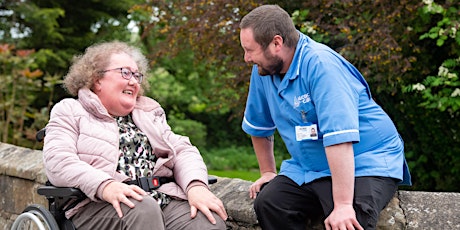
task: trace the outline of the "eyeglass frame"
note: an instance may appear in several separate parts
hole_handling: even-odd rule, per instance
[[[98,72],[101,73],[105,73],[110,71],[119,70],[122,78],[126,80],[130,80],[133,76],[135,78],[138,84],[141,84],[143,80],[144,76],[142,73],[138,72],[134,72],[129,69],[130,68],[124,67],[113,68],[115,69],[102,70]],[[126,70],[124,73],[123,70]]]

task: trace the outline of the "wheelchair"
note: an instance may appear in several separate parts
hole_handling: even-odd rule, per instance
[[[64,187],[55,187],[48,181],[45,186],[39,187],[36,192],[40,195],[45,196],[48,201],[48,209],[38,204],[32,204],[26,207],[22,213],[16,218],[12,225],[11,230],[35,229],[42,230],[76,230],[76,229],[72,222],[65,217],[65,212],[76,206],[80,202],[87,198],[83,192],[76,188]],[[36,137],[37,141],[43,141],[45,134],[45,130],[44,128],[37,132]],[[213,176],[208,176],[208,183],[212,184],[217,182],[217,178]]]

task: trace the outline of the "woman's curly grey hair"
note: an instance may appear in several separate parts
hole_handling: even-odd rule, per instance
[[[88,47],[83,54],[74,56],[72,65],[70,66],[69,71],[64,78],[64,87],[67,91],[67,92],[73,96],[77,96],[80,89],[85,88],[92,89],[95,82],[103,77],[102,70],[109,66],[110,58],[113,54],[117,54],[124,53],[130,56],[134,60],[138,67],[139,72],[145,75],[149,69],[148,61],[139,48],[129,45],[126,43],[118,41],[113,41],[111,42],[106,42],[98,43]],[[148,89],[149,85],[147,80],[145,78],[140,86],[139,96],[143,94],[144,90]]]

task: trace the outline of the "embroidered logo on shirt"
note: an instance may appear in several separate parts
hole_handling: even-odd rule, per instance
[[[303,104],[310,102],[311,100],[310,96],[307,92],[306,94],[298,96],[299,97],[294,97],[294,108],[296,108],[300,106],[300,103],[305,103]]]

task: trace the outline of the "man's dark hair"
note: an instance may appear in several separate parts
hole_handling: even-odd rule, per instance
[[[285,45],[291,48],[295,47],[298,41],[299,37],[298,31],[297,31],[289,14],[283,9],[277,5],[264,5],[256,8],[242,18],[240,25],[239,24],[240,29],[245,29],[249,28],[253,30],[254,40],[264,48],[262,49],[266,49],[273,39],[274,35],[280,35],[283,39]]]

